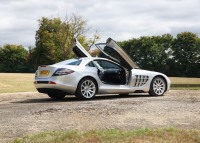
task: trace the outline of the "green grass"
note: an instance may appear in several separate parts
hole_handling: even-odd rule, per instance
[[[200,90],[200,78],[195,78],[179,77],[170,77],[171,83],[172,81],[171,89],[177,89],[182,90],[186,89],[191,90]]]
[[[96,130],[84,132],[72,131],[60,131],[44,132],[34,135],[27,136],[20,139],[16,139],[11,143],[145,143],[143,142],[150,143],[199,143],[200,141],[200,131],[188,130],[181,130],[172,128],[164,129],[158,129],[154,130],[145,128],[146,129],[141,129],[128,131],[116,130],[115,129],[111,130]]]
[[[173,85],[174,84],[200,84],[200,78],[194,78],[180,77],[169,77]]]
[[[33,83],[34,81],[34,74],[16,73],[0,73],[0,93],[6,93],[23,92],[31,92],[36,91],[36,90]],[[172,82],[171,89],[189,89],[200,90],[200,78],[184,78],[174,77],[170,77],[170,79]]]
[[[34,87],[34,83],[33,85],[34,79],[34,74],[15,73],[0,73],[0,93],[6,93],[23,92],[29,92],[36,91]]]

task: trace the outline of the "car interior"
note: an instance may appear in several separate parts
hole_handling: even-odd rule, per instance
[[[89,63],[88,65],[92,67],[97,67],[98,71],[98,75],[102,82],[106,84],[110,84],[121,85],[126,84],[127,78],[126,74],[126,70],[122,67],[118,65],[108,61],[104,60],[96,60],[94,61]]]

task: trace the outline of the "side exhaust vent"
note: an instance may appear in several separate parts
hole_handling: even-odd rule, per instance
[[[135,86],[138,87],[143,85],[146,84],[147,80],[148,82],[149,76],[143,75],[136,75],[136,77]]]

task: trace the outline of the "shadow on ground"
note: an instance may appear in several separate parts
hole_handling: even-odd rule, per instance
[[[108,94],[110,95],[98,95],[94,98],[90,100],[80,100],[78,99],[74,96],[66,96],[64,99],[60,100],[54,100],[48,97],[46,98],[29,99],[18,101],[10,102],[13,103],[47,103],[62,102],[79,102],[82,101],[80,102],[88,101],[86,102],[90,101],[92,102],[98,100],[119,100],[125,98],[134,98],[145,97],[143,98],[148,97],[154,97],[156,96],[152,96],[145,94],[129,95],[122,96],[114,94],[116,95],[114,95]]]

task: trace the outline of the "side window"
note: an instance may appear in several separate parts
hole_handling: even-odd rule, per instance
[[[91,67],[95,67],[95,66],[92,61],[90,62],[85,66]]]
[[[121,69],[119,66],[111,62],[102,60],[97,60],[96,62],[104,69]]]
[[[78,65],[76,66],[81,65],[79,64],[83,61],[81,60],[77,60],[79,61],[75,61],[67,64],[65,65]]]

